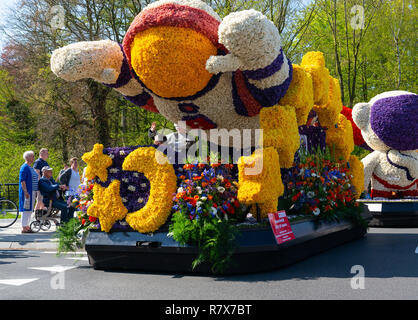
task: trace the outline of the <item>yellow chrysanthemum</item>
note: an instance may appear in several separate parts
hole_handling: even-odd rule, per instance
[[[131,62],[134,70],[144,84],[151,90],[158,95],[166,98],[191,96],[202,90],[208,83],[212,76],[206,69],[206,62],[209,57],[217,54],[217,50],[210,40],[202,34],[192,29],[179,27],[165,26],[161,26],[148,29],[137,34],[134,39],[131,46]]]
[[[87,213],[91,216],[99,218],[101,229],[106,232],[109,232],[114,224],[116,222],[126,217],[128,211],[123,204],[122,199],[120,195],[120,181],[115,180],[106,188],[101,187],[96,184],[93,190],[94,194],[94,200],[93,204],[89,207]]]
[[[313,90],[312,78],[310,74],[306,72],[303,68],[298,65],[294,64],[293,67],[293,77],[291,83],[287,92],[285,96],[280,100],[279,104],[292,106],[295,107],[298,126],[305,125],[307,121],[308,116],[314,105],[313,96],[314,95]]]
[[[103,154],[104,145],[100,144],[95,144],[92,151],[86,153],[82,156],[82,160],[87,163],[86,174],[87,179],[91,180],[96,178],[96,175],[101,181],[105,182],[108,176],[107,169],[109,167],[112,165],[112,159],[108,156]]]
[[[294,161],[294,156],[300,145],[300,138],[295,110],[292,106],[284,106],[279,105],[269,108],[263,108],[260,113],[260,126],[263,131],[263,147],[275,147],[278,153],[280,160],[280,166],[283,168],[288,168],[292,166]]]
[[[349,159],[349,167],[350,165],[349,173],[352,177],[351,179],[351,183],[354,187],[356,192],[354,196],[358,199],[361,195],[364,190],[364,166],[360,160],[354,155],[351,155]]]
[[[163,165],[161,160],[167,160],[164,154],[152,147],[139,148],[129,154],[124,161],[123,166],[123,170],[141,172],[150,182],[151,187],[148,201],[143,208],[135,212],[128,214],[126,218],[127,223],[134,229],[140,232],[145,233],[152,232],[156,230],[164,224],[171,211],[173,194],[175,193],[177,180],[173,166],[166,161]]]
[[[334,156],[336,160],[343,159],[348,162],[350,155],[354,150],[354,143],[353,132],[351,123],[344,115],[340,114],[338,118],[338,123],[334,126],[328,129],[326,135],[326,143],[332,153],[335,152]]]
[[[281,177],[279,162],[279,156],[274,148],[270,147],[257,150],[249,157],[241,157],[238,162],[239,176],[239,180],[238,199],[240,202],[248,205],[258,203],[260,204],[275,201],[283,194],[284,188]]]
[[[341,92],[340,85],[338,80],[330,76],[329,85],[329,95],[328,102],[323,105],[315,105],[314,109],[318,115],[319,121],[321,126],[329,128],[333,126],[337,123],[339,114],[341,113],[343,106],[341,96]]]
[[[322,52],[308,52],[302,59],[301,67],[307,72],[311,75],[313,83],[314,99],[314,103],[317,105],[323,105],[328,102],[329,80],[329,70],[325,66],[325,61],[324,56]]]

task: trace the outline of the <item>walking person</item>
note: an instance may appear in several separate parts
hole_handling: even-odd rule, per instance
[[[19,211],[21,215],[22,233],[32,233],[29,225],[36,196],[38,189],[38,176],[37,172],[33,169],[32,165],[35,159],[34,151],[27,151],[23,154],[23,158],[26,162],[21,166],[19,174]]]
[[[35,162],[33,166],[38,175],[38,180],[41,178],[42,174],[41,169],[42,171],[42,168],[49,165],[47,161],[48,157],[49,157],[49,153],[48,149],[44,148],[42,148],[39,152],[39,157]],[[37,193],[35,211],[41,210],[45,208],[45,207],[42,200],[42,196],[40,192],[38,191]]]

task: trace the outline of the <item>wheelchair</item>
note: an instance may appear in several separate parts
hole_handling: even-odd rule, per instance
[[[34,221],[30,224],[30,228],[32,232],[39,232],[40,230],[45,231],[49,230],[51,226],[51,221],[53,221],[57,227],[61,224],[57,220],[60,210],[56,208],[52,207],[52,200],[50,200],[49,205],[47,209],[39,210],[38,209],[35,213],[35,221]]]

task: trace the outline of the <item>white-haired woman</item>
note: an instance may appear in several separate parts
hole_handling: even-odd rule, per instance
[[[38,175],[32,167],[35,159],[35,155],[33,151],[27,151],[23,153],[23,158],[26,162],[21,166],[19,176],[19,209],[21,216],[22,229],[22,233],[30,233],[32,232],[29,225],[34,204],[36,197],[36,192],[38,189]]]

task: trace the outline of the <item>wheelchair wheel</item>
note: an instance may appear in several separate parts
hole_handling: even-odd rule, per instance
[[[0,228],[6,228],[14,224],[17,220],[19,216],[17,205],[13,202],[9,200],[5,199],[1,199],[0,202]]]
[[[40,228],[44,231],[45,231],[49,230],[51,226],[51,222],[48,220],[46,220],[40,224]]]
[[[35,233],[40,231],[41,227],[41,223],[38,221],[34,221],[30,224],[30,228],[32,232],[36,232]]]

